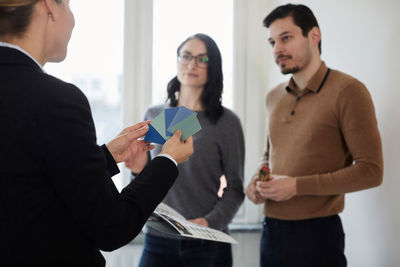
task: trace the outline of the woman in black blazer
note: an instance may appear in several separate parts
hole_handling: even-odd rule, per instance
[[[111,251],[128,243],[138,234],[149,216],[166,194],[178,175],[176,164],[185,161],[193,152],[192,137],[180,143],[180,132],[176,133],[164,146],[161,154],[152,161],[137,178],[119,193],[110,178],[120,171],[115,163],[134,160],[136,152],[151,149],[149,145],[139,140],[148,130],[148,122],[139,123],[123,130],[119,136],[106,145],[98,146],[90,108],[87,99],[78,88],[46,74],[41,67],[47,62],[59,62],[65,58],[68,43],[74,24],[74,19],[69,7],[69,0],[0,0],[0,212],[0,266],[104,266],[105,262],[99,250]]]

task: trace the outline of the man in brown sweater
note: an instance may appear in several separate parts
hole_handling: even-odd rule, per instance
[[[246,190],[247,197],[256,204],[264,203],[265,217],[260,249],[262,266],[346,266],[347,262],[344,253],[344,234],[339,214],[344,208],[344,194],[381,185],[383,173],[383,159],[380,135],[378,130],[374,107],[369,92],[361,82],[342,72],[329,69],[321,59],[321,33],[316,19],[310,9],[303,5],[294,5],[288,4],[275,9],[265,18],[264,23],[269,32],[269,39],[276,62],[283,74],[292,74],[290,81],[280,84],[269,92],[266,99],[267,119],[267,143],[260,167],[265,165],[271,169],[270,181],[259,181],[257,174],[249,184]]]

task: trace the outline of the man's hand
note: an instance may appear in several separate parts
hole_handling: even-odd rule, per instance
[[[246,194],[250,201],[251,201],[257,205],[265,202],[266,198],[262,197],[256,188],[256,185],[258,177],[259,176],[255,176],[250,182],[247,187],[246,190]]]
[[[187,221],[203,226],[207,227],[209,226],[208,222],[205,218],[201,217],[198,218],[190,220]]]
[[[270,177],[272,180],[266,182],[256,181],[256,189],[260,196],[266,199],[270,199],[277,202],[282,201],[289,200],[297,194],[297,180],[294,178],[289,176],[277,175],[271,174]]]
[[[165,153],[168,154],[178,162],[176,163],[181,163],[189,159],[189,157],[193,154],[194,150],[193,145],[193,138],[191,137],[187,138],[185,141],[181,142],[180,139],[182,134],[180,130],[177,130],[171,138],[163,145],[161,153]]]
[[[114,159],[117,163],[121,162],[126,161],[130,162],[134,160],[135,156],[139,153],[146,153],[150,150],[154,148],[154,146],[150,145],[146,142],[142,140],[138,140],[138,138],[143,137],[147,132],[149,128],[148,123],[149,125],[150,121],[145,121],[136,124],[132,126],[125,128],[116,138],[111,141],[106,145]]]

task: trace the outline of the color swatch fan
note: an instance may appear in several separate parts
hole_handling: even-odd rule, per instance
[[[149,129],[144,139],[145,140],[153,143],[164,144],[173,134],[177,130],[181,130],[182,134],[181,139],[182,142],[200,130],[201,126],[199,122],[197,117],[197,113],[186,108],[182,106],[178,107],[168,108],[159,113],[152,121],[149,126]]]

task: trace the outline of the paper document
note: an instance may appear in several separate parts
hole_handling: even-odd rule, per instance
[[[177,238],[181,237],[202,239],[215,241],[235,244],[239,243],[227,234],[221,231],[199,225],[188,221],[180,214],[175,210],[167,205],[162,203],[160,203],[148,221],[147,225],[152,228],[165,234],[168,234]]]

